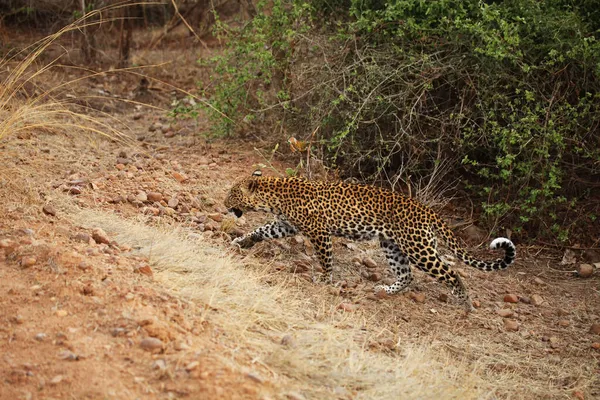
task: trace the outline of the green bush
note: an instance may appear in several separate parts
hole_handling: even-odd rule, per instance
[[[591,0],[577,2],[524,0],[491,1],[457,0],[349,1],[315,2],[278,0],[260,4],[257,17],[238,30],[220,26],[230,42],[225,52],[214,61],[217,86],[206,89],[213,106],[228,117],[215,113],[215,133],[231,135],[251,128],[280,142],[293,135],[305,139],[318,127],[318,142],[331,164],[350,174],[372,179],[387,177],[391,180],[399,173],[424,177],[442,158],[453,166],[451,177],[459,178],[472,199],[478,199],[484,219],[494,228],[509,227],[524,239],[551,237],[565,241],[573,231],[592,223],[600,210],[597,202],[589,201],[600,194],[600,136],[597,129],[600,118],[600,52],[598,11]]]

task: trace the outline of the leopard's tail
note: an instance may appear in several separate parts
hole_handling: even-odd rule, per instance
[[[490,249],[504,249],[504,257],[491,261],[482,261],[477,259],[469,253],[459,244],[458,240],[452,231],[443,220],[438,219],[436,226],[436,232],[441,235],[444,241],[454,254],[462,260],[465,264],[484,271],[488,271],[501,270],[505,269],[513,263],[516,257],[516,247],[510,239],[502,237],[498,237],[491,242]]]

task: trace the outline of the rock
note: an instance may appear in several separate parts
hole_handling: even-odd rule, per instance
[[[127,165],[131,162],[128,158],[124,157],[117,157],[116,162],[118,164]]]
[[[83,271],[86,271],[91,268],[91,265],[84,261],[78,264],[77,268]]]
[[[20,264],[22,268],[28,268],[36,264],[38,262],[37,261],[36,257],[32,256],[26,256],[21,259]]]
[[[72,361],[76,361],[80,359],[80,357],[76,354],[71,351],[67,350],[64,350],[59,353],[58,357],[63,360]]]
[[[589,331],[590,333],[600,335],[600,323],[593,323],[591,326]]]
[[[179,203],[179,200],[177,198],[173,197],[174,198],[169,199],[168,203],[167,203],[169,207],[175,209]]]
[[[590,264],[580,264],[577,269],[578,276],[582,278],[588,278],[592,276],[594,272],[594,267]]]
[[[514,311],[510,309],[501,309],[497,311],[497,314],[503,318],[506,318],[511,317],[514,315]]]
[[[558,323],[558,325],[562,327],[566,327],[570,326],[570,321],[566,320],[559,320]]]
[[[600,351],[600,342],[593,342],[591,346],[594,350],[599,351]]]
[[[47,204],[43,206],[42,210],[44,214],[51,216],[55,216],[56,214],[56,210],[52,204]]]
[[[164,347],[164,343],[159,339],[152,337],[147,337],[149,338],[142,339],[140,342],[140,347],[144,350],[152,352],[161,351]]]
[[[188,180],[189,178],[184,174],[177,172],[173,172],[172,176],[175,179],[180,183],[182,183]]]
[[[18,314],[11,320],[15,323],[20,325],[24,323],[24,319],[22,315]]]
[[[134,200],[136,200],[140,202],[147,202],[148,200],[148,195],[143,191],[139,191],[135,197]]]
[[[542,304],[543,303],[543,299],[540,295],[536,294],[535,294],[531,296],[531,304],[538,306]]]
[[[409,298],[418,303],[421,303],[425,302],[426,297],[424,293],[418,292],[420,293],[414,292],[410,292],[409,294]]]
[[[288,347],[294,347],[295,345],[295,339],[290,335],[284,335],[281,340],[281,345]]]
[[[526,296],[519,296],[520,303],[521,302],[525,304],[531,304],[531,298]]]
[[[157,370],[163,371],[166,370],[166,361],[163,359],[156,359],[152,364],[152,369]]]
[[[368,268],[369,268],[373,269],[378,267],[377,263],[371,258],[369,257],[365,257],[362,261],[363,265],[364,265]]]
[[[92,231],[92,237],[94,241],[98,244],[110,244],[111,241],[107,234],[100,228],[94,228]]]
[[[340,309],[346,312],[352,312],[355,310],[355,306],[353,304],[349,303],[342,303],[338,305],[337,309]]]
[[[573,397],[579,400],[585,400],[584,393],[578,390],[574,390],[573,393]]]
[[[534,279],[534,283],[535,283],[539,285],[544,285],[545,283],[541,278],[537,277],[535,278]]]
[[[511,303],[517,303],[519,302],[519,298],[517,295],[513,294],[506,294],[504,297],[504,302]]]
[[[442,293],[438,296],[438,300],[442,302],[447,303],[449,299],[448,295],[446,293]]]
[[[519,325],[517,321],[509,319],[504,319],[504,326],[506,331],[514,332],[519,330]]]
[[[84,243],[89,244],[91,237],[92,236],[87,233],[83,232],[80,232],[78,233],[72,237],[73,239],[73,240]]]
[[[568,249],[566,249],[562,259],[560,263],[562,265],[568,265],[575,264],[576,260],[576,258],[575,254],[572,250]]]
[[[56,385],[63,381],[64,380],[64,376],[60,375],[57,375],[50,380],[50,384],[52,385]]]
[[[144,264],[134,268],[134,272],[149,276],[153,276],[153,272],[151,268],[148,264]]]
[[[56,315],[59,317],[64,317],[68,315],[68,312],[66,310],[60,309],[56,311]]]
[[[380,273],[375,272],[368,275],[367,279],[371,281],[376,282],[380,281],[382,278]]]
[[[35,335],[34,339],[38,341],[42,342],[47,338],[47,334],[43,333],[39,333]]]
[[[218,222],[222,222],[223,220],[223,215],[220,213],[213,213],[208,215],[208,218],[212,219],[214,221]]]
[[[17,247],[18,244],[14,241],[10,239],[7,238],[5,239],[0,240],[0,248],[9,249],[11,249]]]
[[[189,372],[194,370],[201,364],[197,361],[192,361],[194,362],[191,362],[185,366],[185,370]]]
[[[68,188],[67,192],[68,194],[77,195],[81,194],[82,190],[81,191],[81,187],[77,186],[73,186],[73,187]]]
[[[473,307],[476,308],[480,308],[481,306],[481,304],[479,300],[473,300],[472,303]]]
[[[148,201],[153,202],[159,202],[163,199],[163,195],[161,193],[157,192],[151,192],[147,194],[147,197]]]

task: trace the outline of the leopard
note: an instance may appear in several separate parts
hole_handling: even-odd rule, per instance
[[[507,269],[516,259],[516,246],[509,238],[499,237],[490,242],[490,250],[504,249],[504,256],[493,261],[483,261],[476,258],[464,248],[446,222],[429,207],[414,198],[386,188],[362,184],[311,180],[301,177],[278,177],[264,176],[258,169],[251,175],[238,180],[230,189],[224,202],[228,211],[238,218],[244,213],[253,211],[269,213],[275,216],[275,220],[232,240],[231,244],[246,249],[264,240],[277,239],[302,234],[311,242],[324,272],[324,279],[333,284],[333,252],[332,237],[341,237],[353,240],[378,240],[395,280],[393,284],[375,286],[376,291],[383,291],[390,295],[405,291],[413,281],[412,265],[439,281],[450,286],[452,292],[469,312],[474,310],[468,291],[459,274],[441,254],[438,249],[438,238],[465,264],[485,272]]]

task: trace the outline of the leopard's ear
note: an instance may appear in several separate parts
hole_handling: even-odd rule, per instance
[[[252,175],[253,176],[258,177],[262,176],[262,171],[260,170],[255,170]]]

